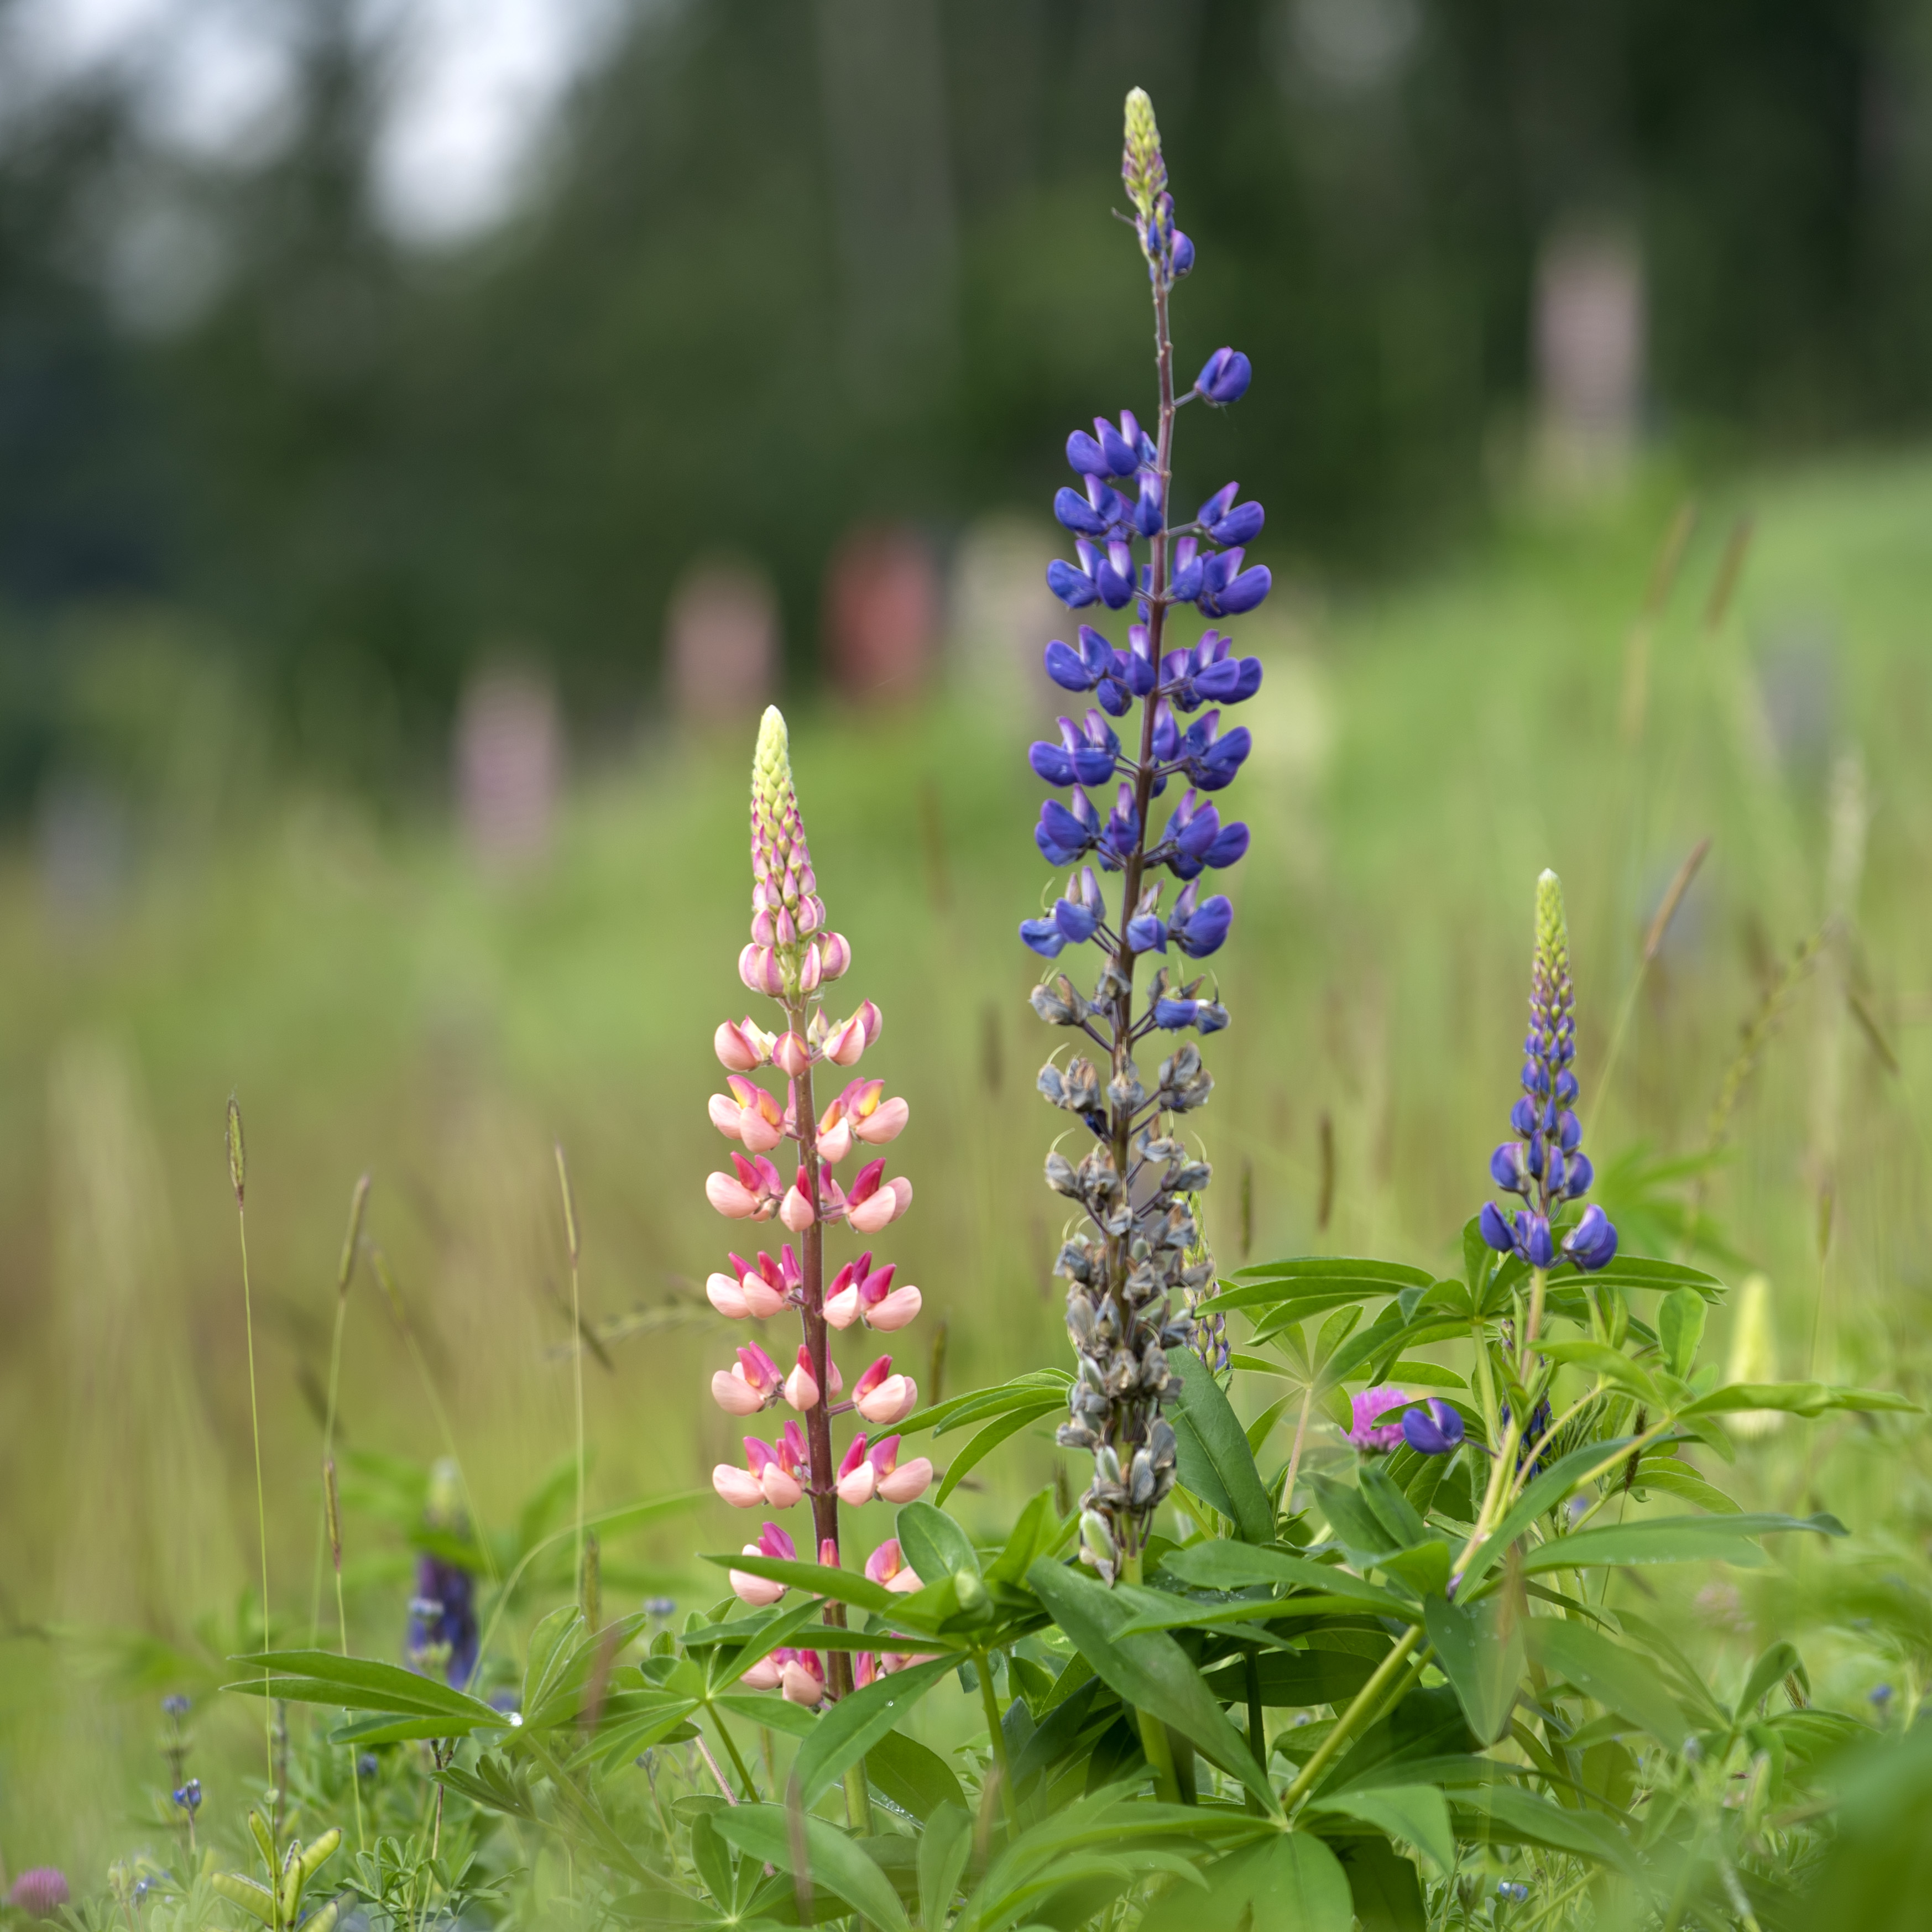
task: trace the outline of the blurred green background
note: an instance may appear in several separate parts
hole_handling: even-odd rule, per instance
[[[366,1270],[350,1291],[341,1435],[346,1449],[426,1464],[454,1440],[479,1508],[502,1526],[572,1444],[568,1279],[551,1142],[567,1148],[584,1227],[592,1506],[704,1486],[739,1433],[704,1397],[735,1337],[704,1306],[730,1236],[704,1206],[712,1028],[744,1011],[745,776],[759,702],[782,697],[818,872],[886,1030],[866,1062],[913,1104],[896,1150],[918,1199],[885,1247],[944,1319],[949,1389],[1057,1359],[1058,1216],[1039,1165],[1053,1133],[1015,928],[1043,884],[1024,743],[1048,724],[1041,580],[1069,429],[1097,410],[1147,405],[1144,284],[1109,219],[1120,98],[1153,92],[1198,270],[1176,312],[1184,369],[1232,340],[1256,384],[1238,410],[1183,418],[1185,487],[1231,474],[1268,504],[1276,592],[1239,641],[1268,665],[1232,804],[1253,825],[1229,948],[1216,960],[1234,1029],[1210,1052],[1209,1227],[1223,1264],[1322,1246],[1448,1264],[1504,1126],[1525,992],[1532,891],[1543,866],[1563,874],[1579,964],[1586,1098],[1627,1002],[1624,1046],[1592,1128],[1604,1192],[1629,1245],[1768,1279],[1776,1370],[1931,1390],[1920,1100],[1932,1018],[1932,47],[1922,9],[938,0],[535,10],[582,12],[562,52],[493,0],[503,68],[548,77],[493,190],[475,156],[478,108],[437,105],[434,7],[0,4],[0,1848],[78,1867],[162,1832],[154,1697],[220,1682],[255,1570],[248,1390],[232,1203],[220,1144],[224,1101],[247,1124],[272,1598],[298,1634],[308,1618],[336,1255],[352,1187],[392,1265],[421,1370]],[[1826,1694],[1853,1702],[1932,1659],[1846,1580],[1923,1576],[1932,1490],[1910,1430],[1789,1426],[1748,1448],[1732,1484],[1748,1500],[1838,1510],[1858,1534],[1792,1570],[1694,1580],[1684,1613],[1732,1662],[1799,1630]],[[366,1647],[400,1648],[406,1555],[371,1481],[351,1496],[351,1621]],[[707,1500],[692,1516],[612,1543],[612,1591],[710,1600],[694,1552],[743,1539]],[[1048,1439],[1001,1454],[961,1512],[988,1520],[1051,1477]],[[1640,988],[1643,935],[1700,839],[1712,842]],[[1762,1046],[1701,1180],[1718,1099],[1758,1015]]]

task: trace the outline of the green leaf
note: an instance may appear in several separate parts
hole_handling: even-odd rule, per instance
[[[493,1707],[434,1678],[386,1661],[340,1655],[334,1652],[317,1649],[269,1652],[230,1658],[230,1664],[266,1673],[224,1688],[247,1694],[397,1714],[446,1718],[454,1728],[440,1734],[451,1736],[482,1725],[502,1729],[508,1720]]]
[[[1614,1287],[1623,1291],[1668,1291],[1689,1288],[1706,1302],[1714,1304],[1723,1299],[1726,1290],[1718,1277],[1681,1264],[1618,1255],[1604,1268],[1588,1276],[1592,1286]]]
[[[1775,1685],[1795,1674],[1804,1689],[1809,1690],[1808,1675],[1796,1648],[1787,1641],[1781,1640],[1773,1643],[1754,1663],[1736,1706],[1738,1717],[1746,1716]]]
[[[1061,1412],[1066,1407],[1064,1396],[1057,1396],[1035,1406],[1015,1408],[982,1429],[952,1456],[935,1497],[935,1502],[940,1504],[968,1474],[1002,1443],[1048,1415]]]
[[[802,1740],[812,1736],[819,1720],[815,1714],[771,1692],[726,1692],[710,1700],[713,1708],[754,1724]]]
[[[917,1858],[918,1892],[922,1924],[931,1932],[940,1932],[945,1924],[972,1846],[972,1821],[962,1801],[943,1805],[927,1820]]]
[[[1429,1932],[1427,1913],[1415,1865],[1378,1838],[1359,1838],[1342,1846],[1343,1862],[1362,1932]]]
[[[952,1658],[942,1658],[893,1673],[838,1700],[820,1717],[812,1736],[798,1754],[790,1774],[800,1784],[802,1803],[810,1808],[854,1761],[865,1755],[874,1742],[895,1728],[935,1684],[956,1666]]]
[[[965,1801],[956,1776],[942,1756],[925,1745],[896,1731],[890,1732],[868,1746],[864,1756],[869,1782],[903,1810],[930,1825],[942,1807],[964,1807]]]
[[[1414,1622],[1414,1613],[1400,1599],[1342,1569],[1274,1548],[1238,1545],[1226,1541],[1210,1541],[1169,1552],[1162,1559],[1162,1570],[1184,1583],[1198,1588],[1230,1591],[1265,1585],[1300,1586],[1332,1596],[1344,1596],[1379,1614],[1400,1616]],[[1278,1601],[1271,1606],[1276,1615],[1288,1606]]]
[[[1394,1548],[1405,1549],[1424,1541],[1430,1534],[1420,1516],[1384,1468],[1372,1463],[1364,1463],[1358,1478],[1359,1494],[1392,1539]]]
[[[242,1875],[223,1873],[212,1875],[209,1882],[213,1890],[250,1915],[265,1926],[274,1927],[278,1916],[274,1894],[257,1881]]]
[[[1244,1541],[1267,1543],[1274,1535],[1274,1511],[1241,1425],[1213,1375],[1190,1348],[1178,1348],[1167,1351],[1167,1360],[1182,1384],[1180,1399],[1168,1413],[1177,1434],[1179,1478],[1234,1522]]]
[[[1004,1384],[964,1394],[921,1412],[895,1426],[902,1435],[931,1429],[938,1435],[985,1415],[1002,1413],[1014,1407],[1030,1406],[1049,1394],[1063,1402],[1073,1378],[1070,1372],[1055,1368],[1030,1371]]]
[[[1444,1874],[1453,1870],[1456,1862],[1455,1841],[1446,1802],[1440,1790],[1430,1784],[1408,1784],[1360,1789],[1326,1795],[1310,1802],[1310,1810],[1354,1816],[1420,1852]]]
[[[1741,1513],[1733,1515],[1668,1517],[1588,1529],[1556,1538],[1524,1553],[1522,1567],[1526,1574],[1558,1568],[1719,1559],[1745,1567],[1759,1567],[1766,1560],[1750,1539],[1770,1533],[1801,1529],[1840,1538],[1848,1534],[1834,1517],[1822,1514],[1808,1519],[1780,1514]]]
[[[1341,1708],[1368,1682],[1378,1660],[1351,1652],[1310,1648],[1291,1650],[1266,1649],[1254,1660],[1262,1702],[1266,1707],[1300,1708],[1325,1703]],[[1240,1706],[1247,1697],[1248,1658],[1238,1656],[1230,1662],[1216,1665],[1204,1678],[1218,1699]]]
[[[722,1567],[778,1582],[881,1613],[897,1613],[906,1600],[860,1575],[814,1563],[771,1558],[744,1554],[706,1554],[704,1559]]]
[[[1309,1476],[1308,1483],[1336,1538],[1352,1554],[1371,1559],[1402,1546],[1402,1538],[1389,1531],[1362,1492],[1329,1477],[1317,1474]]]
[[[1552,1361],[1583,1370],[1633,1394],[1654,1410],[1665,1411],[1670,1406],[1652,1377],[1639,1364],[1605,1343],[1588,1340],[1573,1340],[1542,1344],[1542,1352]]]
[[[1296,1831],[1281,1833],[1259,1844],[1238,1850],[1206,1870],[1207,1894],[1185,1885],[1171,1886],[1142,1921],[1142,1932],[1352,1932],[1355,1917],[1351,1892],[1341,1864],[1326,1844],[1310,1833]]]
[[[1625,1438],[1586,1444],[1567,1454],[1532,1480],[1468,1563],[1463,1573],[1461,1587],[1466,1593],[1472,1589],[1514,1542],[1547,1510],[1552,1509],[1594,1471],[1613,1466],[1636,1438]]]
[[[1701,1342],[1706,1324],[1707,1305],[1703,1298],[1693,1288],[1684,1287],[1676,1289],[1666,1298],[1658,1310],[1656,1327],[1664,1361],[1679,1378],[1689,1376]]]
[[[1693,1503],[1713,1514],[1730,1514],[1740,1513],[1741,1506],[1727,1494],[1715,1487],[1692,1465],[1676,1457],[1650,1454],[1640,1460],[1633,1487],[1640,1490],[1658,1490]]]
[[[969,1536],[952,1519],[929,1503],[914,1500],[898,1509],[895,1528],[904,1558],[925,1586],[932,1586],[944,1578],[966,1574],[978,1580],[981,1576],[978,1558]]]
[[[1003,1550],[985,1568],[985,1579],[990,1584],[1021,1585],[1033,1562],[1042,1556],[1056,1555],[1064,1542],[1075,1533],[1078,1516],[1070,1516],[1063,1523],[1055,1508],[1052,1489],[1048,1488],[1038,1493],[1022,1511]]]
[[[1508,1726],[1524,1669],[1524,1650],[1520,1618],[1492,1598],[1472,1606],[1431,1598],[1424,1606],[1424,1624],[1438,1664],[1456,1694],[1471,1730],[1485,1747],[1498,1740]]]
[[[1103,1586],[1057,1564],[1042,1560],[1028,1572],[1029,1585],[1094,1670],[1127,1704],[1166,1723],[1191,1740],[1202,1754],[1240,1780],[1274,1815],[1280,1816],[1280,1804],[1269,1779],[1178,1643],[1163,1633],[1126,1634],[1131,1610]]]
[[[1297,1399],[1292,1393],[1273,1402],[1255,1420],[1246,1426],[1244,1432],[1251,1455],[1257,1457],[1277,1422]]]
[[[1636,1865],[1627,1840],[1611,1826],[1592,1814],[1568,1810],[1508,1785],[1496,1783],[1457,1802],[1492,1826],[1500,1826],[1515,1838],[1573,1853],[1596,1863],[1612,1865],[1628,1873],[1634,1872]]]
[[[1524,1626],[1529,1654],[1536,1662],[1583,1694],[1638,1726],[1672,1750],[1680,1749],[1691,1729],[1678,1706],[1663,1687],[1655,1664],[1585,1624],[1550,1617],[1526,1618]]]
[[[809,1876],[814,1887],[831,1893],[887,1932],[910,1932],[908,1922],[895,1889],[880,1868],[850,1838],[827,1822],[808,1814],[788,1816],[786,1808],[776,1804],[742,1804],[711,1813],[714,1829],[740,1850],[788,1874],[796,1874],[791,1828],[802,1826]]]
[[[770,1652],[788,1643],[794,1635],[824,1614],[817,1600],[808,1600],[785,1609],[776,1609],[764,1616],[754,1627],[747,1630],[742,1624],[701,1634],[709,1646],[727,1631],[744,1631],[742,1646],[721,1643],[709,1648],[705,1658],[707,1688],[713,1693],[727,1688]]]
[[[1450,1555],[1447,1542],[1438,1538],[1379,1559],[1379,1567],[1386,1573],[1398,1578],[1421,1598],[1444,1595],[1450,1568]]]
[[[1864,1412],[1918,1412],[1919,1406],[1901,1396],[1888,1392],[1830,1386],[1813,1382],[1772,1384],[1735,1384],[1720,1388],[1698,1398],[1678,1412],[1685,1418],[1759,1410],[1775,1410],[1812,1418],[1832,1408]]]
[[[1388,1379],[1398,1385],[1416,1384],[1425,1387],[1466,1390],[1470,1386],[1466,1378],[1454,1370],[1424,1360],[1398,1360],[1392,1364],[1388,1372]]]

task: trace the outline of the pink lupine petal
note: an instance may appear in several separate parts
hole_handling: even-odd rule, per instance
[[[721,1273],[713,1273],[707,1277],[706,1286],[706,1298],[718,1312],[730,1319],[745,1319],[751,1312],[748,1300],[737,1280]]]
[[[801,1233],[812,1225],[817,1217],[812,1204],[796,1185],[786,1192],[778,1210],[779,1217],[786,1227],[795,1233]]]
[[[706,1178],[706,1196],[714,1209],[729,1218],[746,1219],[758,1216],[763,1205],[760,1198],[740,1181],[722,1173],[714,1172]]]
[[[732,1507],[741,1508],[758,1507],[765,1499],[758,1477],[732,1465],[721,1464],[715,1466],[712,1473],[713,1488],[720,1498]]]
[[[757,1318],[768,1318],[785,1306],[785,1298],[780,1290],[755,1274],[746,1276],[740,1285],[748,1312]]]
[[[850,1328],[862,1313],[859,1290],[854,1285],[827,1298],[824,1310],[824,1318],[832,1328],[842,1330]]]
[[[765,1406],[764,1396],[748,1383],[739,1370],[715,1372],[711,1382],[711,1393],[715,1402],[728,1413],[742,1416],[757,1413]]]
[[[878,1145],[890,1143],[903,1131],[909,1119],[909,1105],[903,1098],[896,1097],[884,1102],[858,1122],[853,1130],[859,1138],[868,1144]]]
[[[920,1313],[923,1302],[921,1292],[916,1286],[910,1285],[894,1291],[878,1304],[865,1311],[866,1324],[876,1331],[892,1333],[910,1324]]]
[[[817,1149],[820,1160],[835,1165],[848,1158],[852,1150],[854,1130],[850,1122],[842,1120],[829,1130],[820,1130],[817,1138]]]
[[[934,1468],[929,1459],[921,1456],[902,1464],[878,1480],[878,1493],[881,1498],[896,1505],[907,1503],[921,1496],[933,1481]]]
[[[811,1052],[804,1038],[795,1030],[788,1030],[776,1041],[772,1054],[773,1064],[790,1078],[797,1078],[805,1072],[811,1064]]]
[[[878,1486],[878,1475],[868,1462],[849,1474],[839,1477],[835,1486],[838,1500],[849,1508],[859,1508],[872,1500]]]
[[[777,1688],[781,1680],[782,1665],[774,1655],[768,1654],[748,1668],[736,1681],[740,1687],[752,1690],[764,1690]]]
[[[759,1480],[762,1498],[771,1508],[783,1510],[794,1507],[801,1498],[803,1492],[802,1485],[794,1477],[775,1465],[765,1469]]]

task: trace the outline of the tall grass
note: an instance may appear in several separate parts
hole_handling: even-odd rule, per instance
[[[372,1170],[368,1234],[393,1270],[409,1328],[373,1311],[344,1336],[334,1448],[433,1459],[456,1442],[477,1514],[500,1524],[550,1467],[584,1450],[583,1510],[702,1482],[734,1434],[701,1394],[727,1343],[698,1286],[722,1250],[701,1186],[720,1147],[705,1119],[712,1026],[745,1004],[734,977],[748,734],[676,737],[579,787],[548,867],[520,880],[481,878],[440,831],[375,827],[349,804],[301,796],[266,800],[251,832],[194,864],[159,862],[85,951],[44,921],[24,854],[0,878],[0,1204],[11,1343],[0,1364],[0,1546],[37,1552],[9,1575],[0,1687],[8,1858],[95,1858],[148,1776],[144,1715],[75,1682],[75,1652],[38,1634],[58,1622],[145,1624],[222,1681],[194,1618],[237,1587],[248,1438],[224,1181],[206,1127],[230,1077],[249,1094],[259,1194],[250,1200],[265,1463],[274,1574],[306,1574],[329,1391],[340,1190]],[[1697,1150],[1746,1022],[1798,942],[1835,918],[1830,968],[1804,977],[1741,1096],[1707,1202],[1742,1262],[1766,1274],[1778,1368],[1861,1378],[1927,1388],[1925,1153],[1916,1099],[1931,1066],[1932,926],[1921,883],[1932,850],[1932,664],[1922,614],[1932,608],[1932,465],[1875,463],[1786,479],[1704,512],[1648,625],[1641,742],[1627,734],[1629,634],[1676,499],[1662,493],[1589,530],[1524,530],[1424,586],[1327,604],[1310,592],[1240,635],[1268,662],[1228,996],[1239,1017],[1207,1144],[1224,1172],[1210,1232],[1224,1261],[1318,1246],[1446,1262],[1504,1124],[1525,973],[1528,884],[1546,863],[1570,886],[1586,1088],[1593,1094],[1627,988],[1636,987],[1595,1146]],[[1030,1105],[1030,970],[1012,930],[1038,892],[1022,718],[962,695],[866,725],[829,709],[799,714],[795,745],[825,892],[890,1019],[873,1063],[920,1117],[904,1146],[921,1208],[889,1245],[950,1328],[949,1384],[959,1388],[1062,1354],[1048,1263],[1060,1234],[1036,1180],[1052,1123]],[[1872,1456],[1849,1422],[1769,1438],[1732,1480],[1741,1494],[1788,1504],[1815,1481],[1860,1528],[1881,1533],[1924,1509],[1924,1472]],[[718,1586],[688,1556],[730,1533],[720,1520],[604,1539],[605,1602],[626,1608],[647,1588],[709,1600]],[[343,1586],[357,1646],[393,1652],[410,1586],[400,1537],[352,1510]],[[598,1262],[580,1290],[598,1352],[580,1352],[553,1190],[560,1138]],[[976,1472],[957,1505],[968,1520],[1052,1478],[1046,1430]],[[1707,837],[1710,852],[1637,982],[1648,931],[1684,855]],[[76,1780],[76,1735],[49,1713],[98,1713],[106,1779]],[[1708,622],[1728,534],[1748,507],[1755,533],[1733,595]],[[1868,1663],[1851,1643],[1814,1670],[1854,1696]],[[209,1748],[238,1742],[249,1712],[207,1714]],[[1862,772],[1855,865],[1850,770]]]

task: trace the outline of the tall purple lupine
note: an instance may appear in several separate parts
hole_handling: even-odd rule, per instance
[[[1594,1177],[1592,1165],[1582,1149],[1575,1060],[1574,997],[1562,888],[1557,874],[1546,868],[1538,881],[1529,1025],[1524,1043],[1523,1092],[1511,1111],[1514,1138],[1497,1146],[1490,1159],[1490,1175],[1498,1187],[1522,1198],[1526,1204],[1508,1216],[1492,1202],[1484,1204],[1478,1222],[1484,1240],[1497,1252],[1517,1256],[1533,1272],[1532,1300],[1522,1347],[1526,1358],[1540,1326],[1547,1271],[1565,1261],[1587,1272],[1601,1269],[1617,1252],[1617,1232],[1600,1205],[1591,1204],[1566,1233],[1557,1231],[1556,1216],[1587,1192]]]
[[[1186,395],[1176,397],[1168,307],[1173,286],[1194,266],[1193,244],[1177,229],[1151,102],[1139,88],[1127,96],[1123,175],[1152,287],[1159,401],[1151,436],[1130,412],[1069,437],[1066,456],[1082,485],[1059,490],[1054,515],[1076,538],[1077,564],[1053,563],[1048,585],[1070,608],[1133,609],[1124,650],[1091,625],[1046,648],[1047,673],[1064,690],[1093,694],[1097,707],[1030,748],[1034,772],[1067,796],[1046,801],[1034,836],[1042,854],[1068,877],[1049,914],[1021,924],[1024,943],[1047,958],[1090,941],[1106,956],[1090,998],[1064,971],[1036,988],[1032,1003],[1043,1019],[1085,1034],[1100,1054],[1048,1062],[1039,1078],[1046,1098],[1076,1115],[1092,1142],[1077,1162],[1054,1151],[1046,1162],[1048,1185],[1082,1205],[1089,1224],[1064,1243],[1055,1268],[1069,1282],[1066,1320],[1079,1364],[1060,1443],[1093,1454],[1095,1476],[1082,1501],[1082,1558],[1106,1579],[1136,1576],[1150,1521],[1174,1480],[1175,1434],[1160,1412],[1178,1390],[1164,1352],[1190,1341],[1193,1321],[1174,1296],[1196,1294],[1213,1280],[1189,1197],[1206,1186],[1210,1170],[1184,1148],[1171,1118],[1203,1106],[1213,1086],[1196,1042],[1185,1040],[1161,1061],[1150,1091],[1137,1070],[1135,1050],[1156,1032],[1211,1034],[1228,1024],[1227,1012],[1182,962],[1210,957],[1226,939],[1232,912],[1226,896],[1202,893],[1205,874],[1235,862],[1249,844],[1246,825],[1222,821],[1214,797],[1233,780],[1251,746],[1245,728],[1224,728],[1222,710],[1255,694],[1262,668],[1216,628],[1170,649],[1168,628],[1184,606],[1213,621],[1252,610],[1271,587],[1265,567],[1244,566],[1244,548],[1262,528],[1263,512],[1229,483],[1181,522],[1170,512],[1175,417],[1190,401],[1225,406],[1249,386],[1248,358],[1228,347],[1214,353]],[[1138,706],[1138,744],[1126,752],[1110,722]],[[1187,788],[1156,830],[1151,811],[1176,779]],[[1163,956],[1150,985],[1136,986],[1138,962],[1150,952]]]
[[[775,706],[765,711],[754,758],[752,791],[752,925],[739,963],[742,982],[780,1004],[786,1028],[774,1035],[747,1018],[719,1025],[713,1041],[730,1089],[709,1103],[712,1124],[746,1150],[706,1184],[711,1204],[728,1218],[754,1222],[776,1219],[799,1242],[750,1260],[736,1254],[706,1282],[711,1304],[728,1318],[765,1320],[792,1309],[801,1320],[802,1340],[789,1370],[755,1342],[739,1348],[734,1365],[712,1376],[712,1396],[728,1414],[746,1417],[782,1402],[805,1418],[787,1421],[776,1443],[746,1438],[746,1464],[718,1466],[713,1486],[732,1505],[783,1511],[809,1497],[817,1560],[836,1568],[840,1562],[839,1505],[913,1500],[932,1482],[932,1466],[926,1457],[898,1461],[899,1436],[880,1433],[917,1406],[917,1385],[882,1354],[857,1377],[849,1401],[830,1348],[830,1330],[860,1324],[886,1334],[906,1326],[921,1310],[920,1289],[894,1284],[895,1269],[864,1253],[824,1279],[825,1226],[842,1220],[862,1235],[877,1234],[910,1205],[910,1182],[885,1178],[884,1158],[871,1159],[843,1188],[832,1170],[855,1152],[896,1139],[908,1119],[905,1101],[885,1098],[881,1080],[854,1078],[820,1111],[814,1072],[854,1066],[880,1031],[881,1013],[869,1000],[844,1021],[832,1022],[820,1005],[822,988],[850,965],[849,944],[827,926],[792,782],[785,721]],[[834,1458],[831,1418],[852,1410],[876,1432],[856,1435],[842,1458]],[[744,1553],[792,1558],[796,1547],[787,1532],[771,1522]],[[752,1604],[777,1601],[783,1587],[734,1570],[733,1588]],[[850,1652],[830,1653],[829,1694],[839,1696],[854,1685]],[[815,1657],[786,1682],[788,1696],[828,1682]],[[795,1177],[788,1182],[768,1156],[788,1138],[799,1148]],[[786,1078],[784,1101],[750,1076],[769,1066]],[[827,1620],[843,1621],[836,1603]]]

